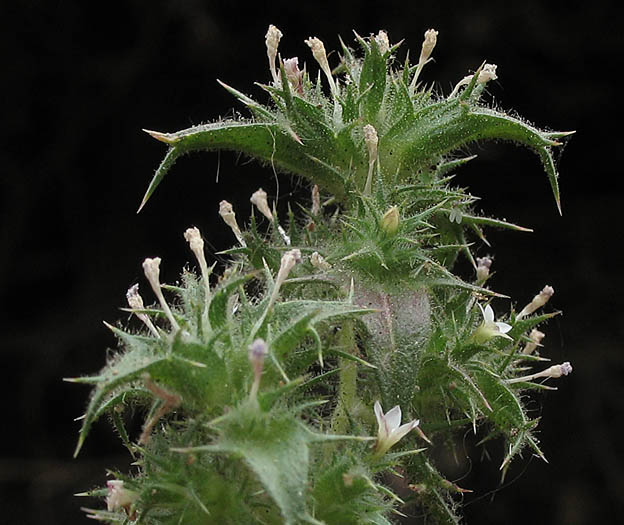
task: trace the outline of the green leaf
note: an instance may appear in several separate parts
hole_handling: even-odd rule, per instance
[[[220,434],[217,444],[178,450],[180,452],[211,452],[220,454],[227,453],[242,457],[246,465],[255,473],[267,492],[280,509],[286,525],[294,525],[300,522],[320,523],[310,517],[306,509],[307,481],[308,476],[310,432],[303,427],[294,417],[286,413],[262,411],[250,401],[240,406],[221,419],[217,426]]]
[[[280,169],[306,177],[340,198],[344,191],[344,182],[335,172],[323,168],[323,166],[310,160],[304,147],[295,141],[293,137],[277,123],[254,123],[235,121],[224,121],[192,127],[175,133],[168,134],[149,132],[154,137],[169,144],[170,148],[161,164],[156,171],[139,208],[141,210],[177,159],[184,154],[194,151],[230,150],[243,153],[259,160],[267,162]]]

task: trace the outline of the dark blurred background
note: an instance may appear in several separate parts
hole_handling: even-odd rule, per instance
[[[279,49],[284,57],[295,56],[317,70],[303,39],[312,35],[323,39],[328,50],[338,48],[338,34],[352,44],[352,29],[365,36],[386,28],[393,43],[404,38],[417,57],[425,29],[439,29],[435,58],[421,77],[445,93],[485,59],[498,65],[499,80],[488,85],[497,106],[513,110],[542,128],[578,131],[559,161],[564,217],[558,215],[547,180],[535,155],[507,144],[475,145],[479,158],[458,173],[457,181],[482,197],[483,212],[535,229],[535,234],[490,232],[491,249],[481,247],[478,254],[495,253],[493,287],[522,304],[548,283],[557,289],[549,308],[565,312],[549,324],[543,354],[557,362],[571,360],[575,373],[556,382],[560,390],[531,399],[533,415],[543,415],[540,434],[549,465],[529,455],[512,467],[503,486],[498,485],[502,445],[489,446],[490,458],[461,460],[473,438],[459,441],[460,464],[449,473],[460,486],[475,490],[464,497],[468,524],[521,523],[581,524],[617,522],[624,495],[623,456],[618,442],[624,401],[623,302],[621,269],[622,219],[620,137],[614,121],[621,111],[614,77],[622,70],[622,10],[614,2],[379,2],[373,6],[352,0],[328,3],[276,1],[245,6],[237,2],[191,0],[100,2],[22,0],[0,6],[3,84],[0,160],[0,260],[2,395],[4,410],[4,445],[0,451],[0,521],[7,524],[86,524],[79,506],[96,504],[71,495],[104,482],[106,467],[128,468],[128,457],[105,420],[96,425],[79,459],[71,458],[88,389],[60,379],[97,371],[116,342],[101,322],[122,318],[127,286],[142,279],[141,262],[147,256],[162,256],[162,280],[172,282],[190,256],[181,233],[190,225],[198,225],[216,252],[229,246],[233,239],[216,214],[220,199],[232,201],[241,219],[249,214],[249,195],[261,185],[273,195],[277,189],[272,172],[229,153],[195,155],[181,160],[140,215],[135,210],[166,147],[141,132],[141,128],[172,131],[245,110],[215,82],[216,77],[264,101],[264,93],[252,83],[270,81],[263,38],[270,22],[285,33]],[[298,187],[285,177],[280,178],[280,201],[285,202]],[[494,305],[502,313],[510,304],[502,300]]]

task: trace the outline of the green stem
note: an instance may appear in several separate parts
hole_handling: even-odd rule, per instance
[[[344,434],[348,431],[349,416],[353,411],[357,398],[357,363],[351,360],[340,358],[340,366],[338,396],[338,403],[332,417],[331,426],[333,432],[337,434]],[[353,322],[351,321],[345,321],[341,329],[339,339],[339,343],[344,352],[354,355],[357,355],[357,345],[355,340]]]

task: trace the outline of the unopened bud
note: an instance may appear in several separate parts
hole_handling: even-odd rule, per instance
[[[320,270],[325,271],[331,269],[331,264],[328,263],[318,252],[314,252],[310,257],[310,263],[316,268]]]
[[[375,40],[378,46],[380,53],[383,55],[390,50],[390,45],[388,36],[386,32],[381,29],[378,34],[375,36]]]
[[[486,281],[489,276],[491,267],[493,260],[488,256],[480,258],[476,258],[477,266],[476,270],[477,276],[477,281],[482,282]]]
[[[171,311],[163,295],[159,279],[159,268],[161,260],[158,256],[155,258],[146,258],[143,263],[143,267],[145,275],[150,284],[174,330],[178,331],[180,328]]]
[[[554,365],[549,368],[542,373],[546,377],[558,378],[562,376],[566,376],[570,374],[573,370],[572,366],[571,366],[570,362],[565,362],[558,365]]]
[[[328,79],[332,93],[335,93],[336,85],[332,76],[323,42],[318,37],[311,37],[304,41],[310,48],[315,59]]]
[[[268,354],[268,347],[264,339],[258,338],[248,347],[248,355],[250,363],[251,363],[254,375],[254,379],[250,393],[250,397],[255,399],[256,398],[259,387],[265,359]]]
[[[254,192],[250,200],[265,217],[271,221],[273,221],[273,215],[270,209],[268,204],[267,193],[261,188]]]
[[[270,25],[266,34],[266,41],[267,54],[269,61],[270,70],[275,84],[279,84],[279,78],[277,74],[275,63],[279,42],[282,36],[281,31],[273,25]]]
[[[511,384],[521,382],[526,382],[541,378],[558,378],[569,375],[574,370],[569,362],[564,362],[564,363],[552,366],[540,372],[526,376],[510,379],[506,383]]]
[[[204,251],[204,242],[198,228],[194,227],[186,230],[184,234],[184,237],[189,244],[199,264],[205,288],[206,300],[210,295],[210,282],[209,277],[210,273],[207,264]]]
[[[400,220],[400,214],[398,209],[396,206],[392,206],[384,215],[381,220],[380,224],[380,228],[386,235],[391,236],[395,235],[398,231]]]
[[[419,60],[419,64],[424,64],[428,60],[432,53],[437,43],[437,39],[438,31],[430,29],[425,32],[424,36],[424,40],[422,44],[421,52]]]
[[[548,285],[543,288],[541,292],[533,298],[531,302],[524,307],[522,311],[518,314],[517,319],[524,317],[531,314],[546,304],[554,294],[554,289]]]
[[[142,298],[138,291],[140,285],[136,284],[129,288],[126,294],[127,301],[130,307],[135,310],[144,310],[144,303]],[[161,338],[155,326],[147,314],[144,313],[134,312],[138,319],[142,321],[151,332],[158,338]]]
[[[533,329],[529,335],[530,342],[526,343],[526,344],[522,351],[523,354],[528,355],[532,354],[538,346],[541,346],[541,342],[544,338],[545,334],[537,329]]]
[[[223,220],[230,228],[234,234],[239,243],[244,247],[246,247],[246,244],[244,240],[240,229],[238,225],[233,207],[227,200],[221,200],[219,207],[219,214]]]
[[[280,267],[276,278],[273,291],[267,308],[267,312],[272,306],[276,300],[283,282],[287,279],[290,272],[296,264],[302,261],[300,249],[293,249],[284,253],[281,259]]]

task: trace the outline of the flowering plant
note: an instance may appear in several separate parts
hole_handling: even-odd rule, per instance
[[[218,212],[236,241],[225,267],[208,266],[201,231],[194,226],[184,233],[200,272],[183,271],[179,284],[160,283],[160,257],[144,259],[143,270],[157,302],[147,308],[136,283],[128,291],[129,310],[142,324],[109,326],[119,339],[119,349],[97,375],[71,379],[94,386],[78,439],[77,454],[96,419],[108,413],[134,461],[129,474],[115,473],[107,488],[86,493],[106,498],[107,510],[86,509],[91,517],[112,523],[351,524],[389,524],[395,516],[424,511],[431,523],[458,523],[457,488],[436,466],[431,447],[443,447],[457,433],[472,427],[506,443],[500,469],[525,452],[543,457],[536,435],[537,420],[529,417],[521,394],[530,389],[551,388],[535,380],[561,377],[572,371],[569,362],[526,375],[527,368],[544,359],[537,351],[545,335],[536,328],[558,312],[540,313],[555,291],[548,286],[518,313],[513,308],[497,322],[489,300],[503,297],[489,286],[491,257],[476,258],[471,237],[485,242],[483,228],[528,229],[475,212],[473,196],[452,184],[453,172],[472,158],[457,155],[475,141],[505,139],[527,147],[539,155],[560,210],[558,179],[552,152],[570,132],[545,132],[484,103],[481,95],[497,74],[497,66],[485,63],[459,81],[447,97],[423,86],[421,76],[436,46],[438,31],[427,30],[417,64],[397,61],[400,44],[391,44],[385,31],[364,39],[356,34],[358,53],[342,43],[340,62],[331,68],[324,44],[316,37],[306,40],[323,75],[314,76],[294,58],[277,59],[281,32],[272,25],[265,36],[271,83],[262,86],[271,101],[265,105],[223,83],[224,87],[249,109],[253,117],[219,121],[173,133],[147,132],[170,147],[141,202],[142,208],[180,155],[199,150],[235,150],[310,182],[310,202],[282,217],[262,188],[251,196],[252,216],[240,225],[232,204],[222,200]],[[147,409],[141,434],[129,435],[123,413],[137,406]],[[460,255],[472,263],[475,275],[461,276],[452,272]],[[382,406],[395,406],[384,415]]]

